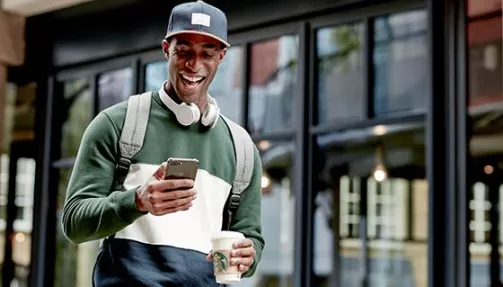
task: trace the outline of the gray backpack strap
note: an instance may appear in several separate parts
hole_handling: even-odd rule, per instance
[[[150,113],[151,99],[151,92],[147,92],[142,94],[131,96],[128,100],[128,105],[125,119],[119,143],[120,151],[120,158],[116,166],[116,183],[118,187],[122,187],[128,173],[133,157],[141,150],[144,140]]]
[[[228,127],[232,136],[235,151],[236,161],[236,173],[231,192],[227,205],[228,216],[227,223],[224,223],[223,229],[229,230],[231,225],[232,217],[235,212],[239,207],[241,198],[241,193],[247,188],[250,183],[254,167],[254,143],[245,129],[231,120],[222,115],[221,115]]]

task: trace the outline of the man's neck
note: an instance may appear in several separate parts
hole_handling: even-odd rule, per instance
[[[173,99],[176,103],[181,104],[182,102],[181,100],[172,86],[170,81],[166,81],[163,87],[167,95]],[[205,110],[209,100],[208,97],[201,97],[195,102],[194,102],[198,107],[201,113],[202,114],[203,114]]]

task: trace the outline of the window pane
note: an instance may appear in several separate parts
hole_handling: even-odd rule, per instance
[[[468,212],[470,216],[469,229],[470,247],[470,286],[490,286],[492,282],[503,282],[502,262],[496,262],[495,268],[499,270],[499,278],[491,278],[491,253],[498,253],[502,259],[501,244],[503,240],[503,214],[501,208],[503,204],[503,166],[501,162],[503,151],[500,139],[503,135],[503,121],[501,117],[501,103],[503,99],[503,88],[502,79],[503,75],[502,22],[501,9],[502,11],[502,0],[467,0],[467,29],[468,71],[469,87],[468,96],[469,100],[467,108],[468,118],[469,149],[470,155],[467,173],[473,183],[467,190],[471,191],[469,208]]]
[[[426,100],[429,93],[428,66],[427,12],[423,11],[413,11],[388,16],[378,17],[375,22],[374,33],[374,51],[373,55],[374,67],[374,113],[378,115],[407,110],[422,110],[426,108]]]
[[[209,88],[210,95],[215,98],[220,109],[223,114],[232,120],[238,123],[242,123],[242,105],[243,101],[242,88],[243,66],[242,62],[243,56],[243,49],[239,46],[235,46],[230,48],[229,48],[223,60],[218,69],[214,79]]]
[[[248,129],[252,135],[281,131],[292,128],[292,114],[293,102],[297,97],[297,77],[298,37],[294,35],[289,35],[262,42],[256,43],[251,46],[250,72],[249,103]]]
[[[319,171],[317,185],[321,187],[315,194],[314,227],[314,249],[313,266],[318,286],[340,286],[355,287],[363,286],[364,279],[368,281],[368,286],[410,286],[427,287],[428,194],[425,165],[425,151],[424,142],[416,140],[424,137],[424,129],[421,124],[380,127],[385,131],[377,146],[374,128],[324,134],[317,137],[317,143],[321,151],[317,159]],[[362,249],[367,248],[366,259]],[[367,270],[367,274],[362,274],[361,270]],[[362,239],[367,238],[366,244]]]
[[[364,61],[363,48],[364,26],[360,23],[354,23],[331,27],[324,28],[317,31],[316,37],[318,74],[318,122],[321,123],[340,120],[348,121],[351,120],[360,120],[365,117],[364,94],[365,96],[364,84]]]
[[[66,286],[83,287],[92,286],[92,273],[98,251],[100,241],[96,240],[76,245],[70,242],[65,236],[61,228],[61,224],[56,224],[56,254],[54,286]],[[61,222],[61,216],[68,183],[72,169],[61,169],[59,172],[58,195],[57,202],[57,210],[56,219],[58,223]]]
[[[165,80],[168,79],[168,65],[166,60],[159,61],[153,62],[146,65],[145,74],[145,91],[158,91]]]
[[[14,192],[14,202],[10,203],[16,205],[17,209],[14,215],[12,245],[12,259],[14,266],[14,277],[8,286],[27,286],[31,260],[31,244],[32,224],[35,171],[35,160],[27,157],[33,156],[34,140],[34,122],[36,91],[36,85],[30,83],[23,86],[17,86],[13,84],[8,84],[5,96],[5,111],[2,123],[5,129],[0,160],[0,256],[0,263],[4,264],[4,245],[8,199],[9,192]],[[9,169],[13,163],[16,167],[16,173],[11,175]],[[12,158],[12,150],[16,150],[16,158]],[[13,185],[14,190],[9,190],[9,183]]]
[[[81,79],[64,83],[64,89],[63,93],[64,99],[64,106],[68,109],[60,112],[65,113],[62,126],[61,153],[61,158],[67,158],[76,156],[81,140],[83,134],[93,115],[93,101],[89,81],[86,79]]]
[[[132,93],[132,68],[125,68],[119,70],[108,72],[100,75],[98,82],[98,92],[99,110],[102,110],[113,105],[128,99],[128,98]]]
[[[242,281],[238,286],[293,286],[292,278],[294,265],[294,252],[295,238],[294,233],[295,221],[295,196],[291,187],[293,163],[294,143],[289,141],[277,141],[273,142],[267,141],[258,142],[258,147],[261,154],[264,174],[262,180],[263,193],[262,204],[262,231],[266,244],[262,254],[262,258],[255,275],[248,279]]]

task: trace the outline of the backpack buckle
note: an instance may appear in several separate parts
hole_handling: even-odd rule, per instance
[[[116,169],[117,181],[121,186],[127,176],[131,164],[131,160],[127,158],[121,157],[117,163],[116,165]]]
[[[233,211],[237,210],[240,204],[240,195],[238,194],[232,194],[230,198],[229,204],[229,208],[232,212]]]

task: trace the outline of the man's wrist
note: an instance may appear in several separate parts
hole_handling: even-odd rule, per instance
[[[135,191],[135,202],[137,210],[142,213],[146,213],[148,212],[142,202],[140,196],[140,188],[142,187],[138,187]]]

